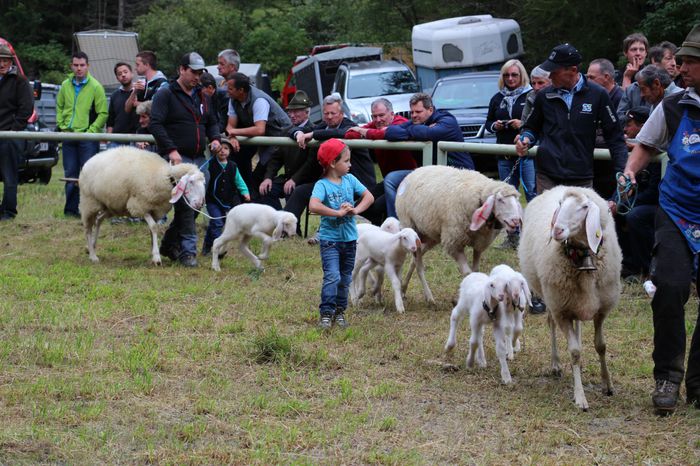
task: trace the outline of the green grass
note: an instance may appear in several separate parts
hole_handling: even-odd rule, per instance
[[[622,300],[605,325],[615,396],[602,396],[590,322],[584,325],[583,384],[591,409],[583,414],[574,407],[568,354],[560,347],[565,368],[562,379],[549,377],[549,337],[544,316],[527,316],[523,350],[510,365],[515,385],[502,387],[490,333],[486,337],[487,369],[464,369],[468,329],[460,329],[455,359],[461,370],[446,373],[438,363],[447,334],[451,304],[461,278],[453,261],[437,250],[427,255],[427,276],[438,303],[433,309],[424,303],[417,279],[409,288],[405,315],[396,314],[391,303],[384,310],[367,299],[347,313],[351,328],[322,333],[315,328],[322,275],[318,250],[297,237],[275,244],[262,275],[234,250],[222,262],[222,273],[214,273],[204,259],[194,271],[167,264],[160,268],[151,266],[146,225],[104,225],[98,243],[99,265],[88,261],[80,221],[62,218],[63,192],[57,175],[48,186],[25,185],[20,187],[19,218],[0,224],[0,464],[66,463],[71,464],[121,463],[204,464],[342,463],[405,464],[477,463],[482,464],[693,464],[700,458],[699,411],[682,406],[672,418],[658,419],[650,408],[652,329],[650,305],[640,286],[626,286]],[[502,262],[517,266],[516,254],[493,249],[485,254],[483,270]],[[697,298],[688,305],[688,330],[692,331],[697,315]]]

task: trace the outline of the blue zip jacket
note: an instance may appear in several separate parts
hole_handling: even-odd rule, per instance
[[[410,121],[399,125],[392,125],[386,128],[385,138],[389,141],[405,141],[409,140],[424,141],[433,141],[433,157],[435,158],[437,154],[437,141],[443,141],[464,142],[464,138],[459,125],[455,117],[450,113],[446,111],[436,109],[424,124],[414,124]],[[468,152],[448,152],[448,165],[459,168],[474,169],[474,162]]]

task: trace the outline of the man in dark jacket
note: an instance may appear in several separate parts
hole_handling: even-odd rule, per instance
[[[390,141],[404,141],[408,140],[427,141],[433,141],[433,155],[435,159],[437,152],[437,142],[444,141],[464,142],[463,134],[455,117],[450,112],[435,109],[430,96],[424,93],[417,93],[411,97],[409,102],[411,111],[411,121],[398,125],[389,126],[385,133],[386,139]],[[387,216],[396,217],[395,202],[397,189],[402,180],[412,171],[408,170],[399,170],[389,173],[384,180],[384,187],[387,210]],[[474,162],[468,152],[447,152],[447,164],[458,168],[474,170]]]
[[[138,127],[138,115],[134,112],[125,112],[125,103],[132,94],[132,70],[131,65],[123,62],[118,62],[114,68],[114,73],[120,85],[111,95],[108,107],[108,116],[106,124],[107,133],[128,134],[135,133]],[[114,147],[120,145],[119,143],[109,143],[109,147]]]
[[[588,80],[578,71],[582,58],[578,50],[569,44],[563,44],[554,48],[549,57],[540,67],[550,72],[551,86],[542,90],[536,97],[532,113],[527,120],[516,143],[516,150],[520,156],[526,156],[530,145],[538,144],[536,177],[538,194],[555,186],[563,184],[593,188],[593,155],[597,127],[602,129],[604,139],[611,153],[615,171],[623,171],[627,157],[627,152],[621,127],[614,111],[607,91],[600,86]]]
[[[193,163],[200,166],[204,163],[204,152],[207,138],[211,143],[211,152],[218,152],[220,145],[220,137],[218,133],[217,120],[208,97],[199,88],[199,79],[205,67],[204,61],[199,54],[192,52],[183,56],[180,62],[178,78],[159,90],[153,100],[149,129],[154,137],[160,154],[173,164],[186,163]],[[195,226],[195,212],[187,205],[184,196],[174,206],[174,219],[165,233],[161,245],[160,252],[172,260],[178,260],[185,267],[196,267],[197,236]]]
[[[33,96],[31,87],[26,78],[18,73],[17,67],[13,65],[13,56],[8,46],[3,44],[0,48],[0,131],[24,131],[33,111]],[[0,206],[0,221],[13,219],[17,214],[17,189],[19,181],[19,162],[24,141],[18,140],[0,140],[0,171],[3,183],[3,197]]]

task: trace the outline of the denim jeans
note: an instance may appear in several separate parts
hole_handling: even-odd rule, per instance
[[[78,178],[84,164],[94,155],[99,151],[99,142],[89,141],[65,141],[62,145],[62,153],[65,178]],[[66,182],[65,188],[66,202],[64,208],[64,214],[75,215],[79,215],[79,188],[77,183],[70,182]]]
[[[196,220],[198,213],[193,210],[186,204],[183,195],[174,205],[174,215],[171,223],[165,233],[161,243],[161,248],[169,250],[179,250],[179,257],[182,258],[187,255],[197,256],[197,243]],[[205,162],[203,157],[193,158],[182,156],[182,163],[192,163],[200,166]]]
[[[395,205],[397,191],[398,187],[405,177],[413,171],[411,170],[399,170],[388,173],[384,180],[384,193],[386,204],[386,216],[397,217]]]
[[[340,242],[320,240],[320,249],[323,272],[324,273],[321,294],[321,303],[319,307],[321,316],[328,316],[332,317],[337,309],[343,310],[347,308],[349,287],[351,282],[356,250],[356,241]]]
[[[518,190],[521,180],[523,184],[523,188],[527,202],[531,201],[536,196],[535,167],[534,160],[530,157],[522,157],[518,166],[508,182]],[[509,175],[516,161],[516,158],[505,159],[499,157],[498,162],[499,179],[504,180]]]
[[[19,181],[19,165],[21,154],[20,154],[24,144],[21,140],[0,140],[0,173],[2,174],[3,190],[2,204],[0,204],[0,217],[15,217],[17,214],[17,192]]]
[[[224,208],[220,205],[212,202],[213,203],[207,203],[207,210],[210,216],[215,218],[210,219],[206,232],[203,245],[203,250],[211,250],[214,240],[221,235],[225,222],[226,218],[218,218],[221,217],[225,217],[229,210]]]

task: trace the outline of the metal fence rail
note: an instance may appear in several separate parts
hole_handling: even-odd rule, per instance
[[[437,155],[433,157],[433,142],[416,141],[394,142],[379,140],[343,140],[349,147],[390,150],[413,150],[422,152],[423,165],[447,164],[447,151],[466,151],[472,153],[498,156],[511,155],[516,155],[514,145],[440,141],[437,145]],[[0,131],[0,139],[18,139],[48,141],[105,141],[121,143],[142,142],[156,143],[153,136],[137,134],[91,133],[49,132],[22,132]],[[296,146],[296,141],[286,137],[274,137],[263,136],[250,138],[236,137],[242,145],[272,146]],[[606,149],[594,149],[594,159],[610,160],[610,152]],[[537,155],[537,146],[529,150],[529,155]],[[314,147],[319,145],[320,141],[310,141],[309,146]]]

